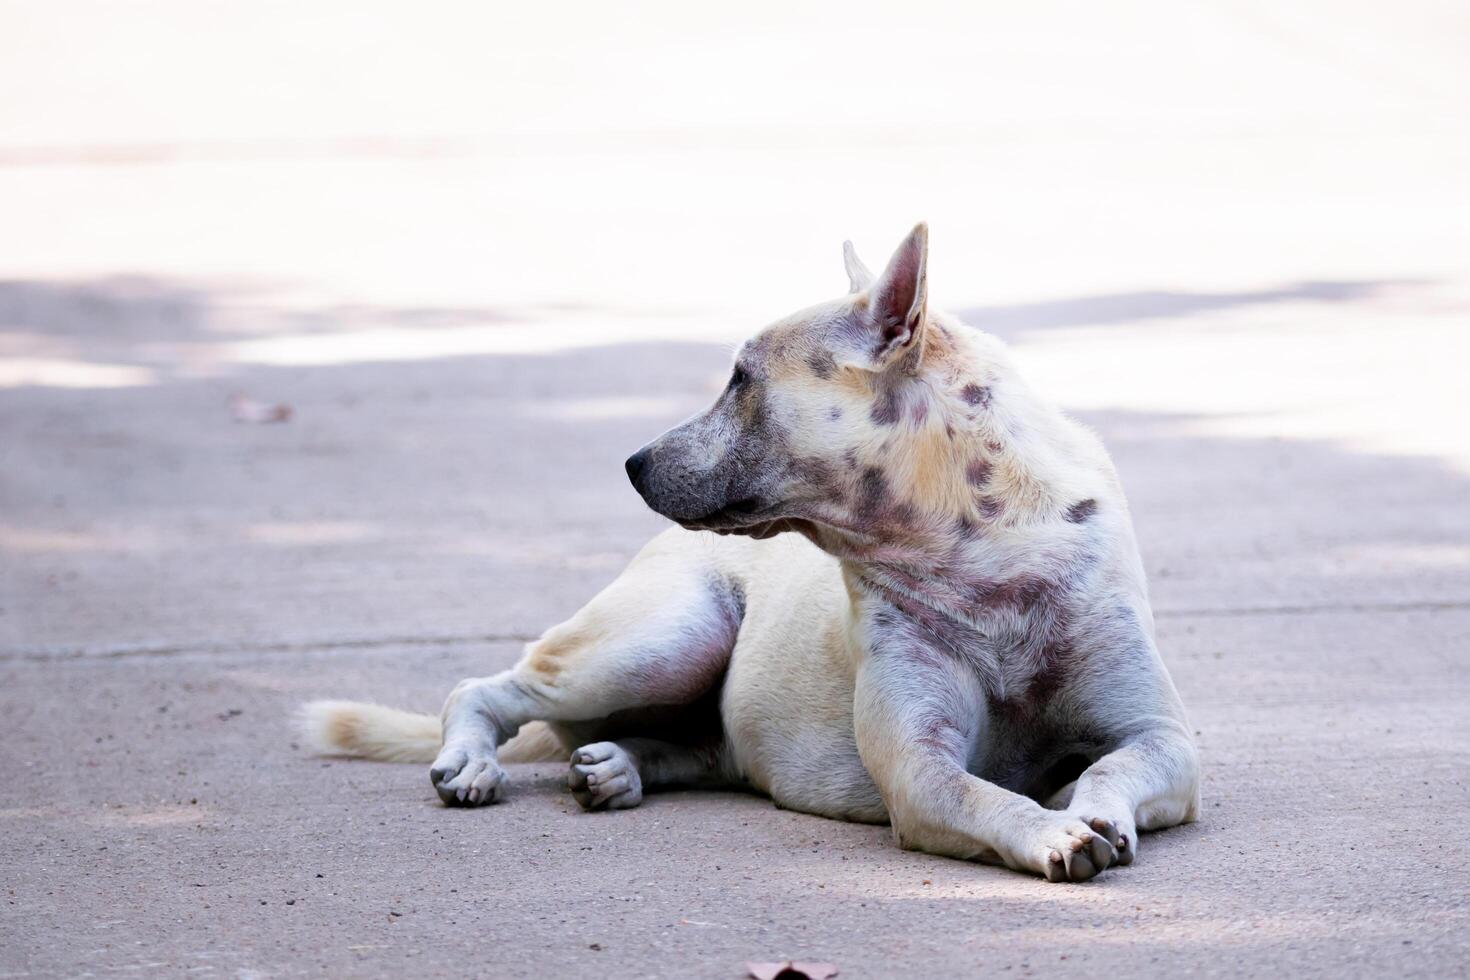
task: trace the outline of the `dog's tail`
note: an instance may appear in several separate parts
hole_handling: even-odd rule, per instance
[[[392,762],[433,762],[441,747],[441,722],[438,715],[405,711],[371,703],[334,700],[319,700],[304,704],[297,719],[306,746],[318,754],[361,758]],[[544,722],[530,722],[497,750],[500,762],[529,762],[566,760],[570,754]]]

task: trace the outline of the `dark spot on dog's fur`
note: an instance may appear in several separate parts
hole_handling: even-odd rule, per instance
[[[985,459],[975,459],[970,462],[966,469],[966,478],[970,485],[978,488],[983,487],[988,483],[993,468],[990,461]]]
[[[986,445],[988,450],[993,453],[1000,453],[1003,449],[1003,444],[996,440],[989,440]]]
[[[886,608],[880,608],[873,614],[873,624],[881,631],[891,630],[905,625],[904,621],[891,610]]]
[[[989,406],[991,399],[991,391],[989,387],[973,383],[969,383],[961,391],[961,397],[966,403],[972,406]]]
[[[886,585],[873,583],[890,607],[875,613],[873,641],[876,649],[886,648],[912,663],[938,669],[954,658],[967,661],[972,659],[972,649],[979,637],[972,628]],[[918,583],[903,584],[901,575],[899,583],[907,589]]]
[[[1072,505],[1067,512],[1066,519],[1073,523],[1082,523],[1088,520],[1096,511],[1098,506],[1096,500],[1089,498]]]
[[[824,347],[808,354],[806,362],[810,370],[820,379],[828,379],[835,372],[836,366],[835,360],[831,352]]]
[[[842,415],[842,409],[837,406],[832,406],[829,410],[829,419],[832,421],[837,421],[841,419]]]
[[[836,480],[831,463],[818,457],[803,456],[792,459],[791,472],[800,478],[807,486],[822,490],[827,490],[835,485]]]
[[[1062,687],[1067,678],[1074,652],[1069,642],[1063,639],[1046,644],[1042,651],[1040,667],[1032,677],[1024,693],[1023,697],[1034,706],[1039,708],[1050,702]]]
[[[1003,508],[1000,500],[991,496],[983,496],[978,499],[977,504],[980,515],[987,520],[993,520],[1001,514]]]
[[[911,503],[897,501],[883,471],[877,466],[868,466],[852,484],[846,496],[850,512],[862,533],[873,540],[901,540],[919,522],[918,512]]]
[[[1003,695],[993,691],[987,694],[990,710],[1009,724],[1033,728],[1036,717],[1044,712],[1065,689],[1076,669],[1077,652],[1070,638],[1071,628],[1069,618],[1057,603],[1050,602],[1057,587],[1047,584],[1032,614],[1032,632],[1028,638],[1032,644],[1034,669],[1024,686]],[[1034,590],[1038,581],[1021,584],[1018,591]],[[1051,753],[1038,750],[1032,753],[1033,758],[1043,758]]]
[[[915,425],[922,424],[927,417],[928,411],[928,405],[927,401],[921,399],[914,402],[910,408],[910,414]]]
[[[854,469],[858,467],[858,461],[856,451],[852,448],[845,449],[842,457],[847,468]]]
[[[972,583],[969,587],[969,597],[974,605],[987,607],[1006,607],[1022,613],[1030,611],[1039,603],[1050,596],[1056,587],[1051,581],[1032,575],[1022,575],[1015,578],[998,582],[984,581]]]
[[[874,401],[870,411],[870,418],[875,424],[887,426],[892,425],[898,421],[900,413],[899,395],[896,389],[890,387],[879,393]]]
[[[867,467],[863,473],[858,487],[857,512],[860,517],[871,519],[884,509],[889,499],[889,491],[887,481],[882,471],[875,467]]]
[[[954,521],[954,533],[963,540],[974,536],[976,529],[976,525],[968,517],[960,516]]]

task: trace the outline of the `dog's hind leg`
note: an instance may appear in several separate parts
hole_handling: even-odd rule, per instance
[[[642,801],[644,791],[669,787],[715,786],[728,785],[731,781],[723,745],[683,745],[646,738],[627,738],[585,745],[573,752],[568,782],[574,796],[584,809],[624,809],[636,806]]]
[[[498,801],[503,792],[506,777],[496,758],[496,749],[532,719],[567,724],[569,731],[629,709],[692,704],[722,679],[745,608],[741,587],[721,570],[716,554],[719,543],[686,531],[669,531],[650,542],[619,578],[567,621],[547,631],[512,669],[490,677],[464,680],[450,693],[443,710],[443,747],[431,770],[431,780],[444,803],[475,805]]]

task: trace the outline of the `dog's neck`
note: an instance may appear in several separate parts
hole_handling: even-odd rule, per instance
[[[990,588],[1006,588],[995,566],[1021,542],[1036,538],[1036,529],[1065,520],[1069,508],[1087,500],[1077,482],[1076,445],[1060,413],[1035,396],[1014,371],[1003,344],[940,315],[929,323],[921,369],[911,374],[875,379],[875,423],[893,428],[893,438],[878,440],[868,457],[856,459],[858,485],[851,504],[822,521],[814,537],[822,548],[842,560],[848,579],[887,597],[913,600],[964,621],[976,598],[978,581]]]

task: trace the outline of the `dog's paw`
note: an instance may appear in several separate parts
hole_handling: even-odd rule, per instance
[[[497,761],[491,743],[455,743],[445,745],[432,765],[430,772],[431,781],[441,800],[451,806],[474,806],[498,802],[503,798],[507,784],[506,774]]]
[[[1080,815],[1075,818],[1087,825],[1094,831],[1104,837],[1117,854],[1112,866],[1126,866],[1131,864],[1135,858],[1136,832],[1131,822],[1126,823],[1101,817],[1092,817]]]
[[[1031,870],[1039,870],[1050,882],[1081,882],[1089,880],[1116,862],[1119,854],[1108,834],[1089,825],[1086,821],[1068,814],[1049,814],[1035,834],[1027,849]]]
[[[600,742],[583,746],[572,753],[568,778],[568,785],[579,804],[586,810],[631,808],[641,804],[643,795],[640,776],[636,764],[626,751],[613,742]]]

